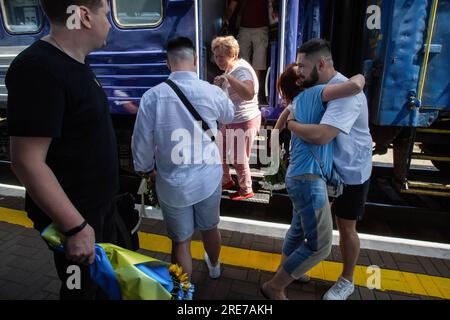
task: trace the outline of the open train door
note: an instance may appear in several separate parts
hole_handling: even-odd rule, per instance
[[[263,115],[265,119],[275,121],[282,111],[279,104],[279,98],[276,89],[276,82],[278,78],[288,65],[295,62],[297,49],[303,42],[313,38],[319,38],[323,36],[323,30],[326,2],[319,0],[278,0],[278,7],[279,16],[278,23],[278,38],[274,40],[270,43],[271,58],[270,63],[270,67],[266,84],[266,88],[270,109]]]
[[[408,175],[412,159],[430,160],[437,163],[448,164],[450,160],[450,154],[437,153],[436,151],[449,150],[449,128],[442,127],[439,117],[449,110],[449,82],[447,73],[450,53],[447,44],[449,40],[449,25],[450,5],[448,1],[432,0],[428,1],[381,1],[381,25],[379,30],[373,30],[370,38],[373,58],[372,62],[371,111],[371,121],[375,126],[373,133],[376,142],[386,144],[393,141],[394,149],[394,175],[403,192],[443,196],[450,196],[450,190],[446,181],[410,181]],[[416,148],[418,142],[422,143],[422,152],[418,152]],[[437,128],[431,127],[438,124]]]

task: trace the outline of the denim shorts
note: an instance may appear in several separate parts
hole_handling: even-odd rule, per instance
[[[164,219],[169,237],[176,242],[183,242],[191,238],[195,230],[208,231],[216,228],[220,221],[220,206],[222,191],[222,186],[220,181],[219,185],[212,195],[200,202],[190,206],[178,208],[170,206],[159,200]]]

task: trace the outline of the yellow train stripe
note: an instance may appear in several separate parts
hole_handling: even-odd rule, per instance
[[[434,297],[446,299],[450,299],[450,279],[446,278],[393,270],[383,269],[378,269],[381,275],[378,289],[382,291],[394,291],[409,294]],[[222,246],[220,259],[223,264],[228,265],[271,272],[275,272],[279,264],[281,254],[270,253],[227,246]],[[147,233],[139,232],[140,245],[142,249],[155,252],[170,254],[171,250],[171,240],[165,236]],[[342,263],[327,261],[323,261],[307,273],[315,279],[333,282],[340,276],[342,269]],[[28,218],[25,212],[11,209],[0,208],[0,222],[5,222],[30,228],[34,225]],[[357,265],[355,271],[355,285],[363,287],[367,287],[371,284],[376,285],[375,277],[376,272],[368,267]],[[191,250],[193,259],[199,260],[203,260],[204,249],[201,241],[192,241]]]

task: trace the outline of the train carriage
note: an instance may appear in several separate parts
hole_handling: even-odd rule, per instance
[[[408,171],[413,158],[430,159],[444,175],[450,175],[450,83],[448,75],[450,68],[450,1],[446,0],[371,0],[280,0],[271,2],[278,8],[278,23],[272,26],[272,35],[268,51],[268,73],[262,80],[268,105],[261,105],[265,127],[269,129],[281,112],[280,103],[275,87],[277,77],[288,64],[295,61],[296,48],[309,39],[316,37],[328,38],[332,44],[336,68],[346,75],[364,72],[368,80],[366,92],[369,100],[372,131],[378,150],[394,145],[394,174],[403,192],[424,193],[433,195],[450,196],[449,183],[424,181],[416,182],[409,180]],[[111,30],[107,45],[101,50],[90,55],[88,61],[107,93],[118,139],[122,170],[127,175],[132,173],[130,145],[132,131],[141,96],[150,88],[164,81],[170,75],[165,62],[164,46],[168,39],[176,35],[187,36],[194,41],[198,54],[198,75],[209,82],[218,71],[211,59],[210,42],[219,32],[227,0],[111,0]],[[7,97],[4,78],[10,63],[23,49],[49,32],[49,24],[39,6],[39,0],[0,0],[0,157],[7,162],[8,154],[5,112]],[[414,151],[413,145],[421,144],[421,152]]]

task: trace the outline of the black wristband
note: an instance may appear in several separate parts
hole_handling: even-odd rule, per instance
[[[88,223],[86,220],[82,223],[82,224],[66,232],[62,232],[64,236],[69,237],[74,235],[78,233],[84,229]]]

